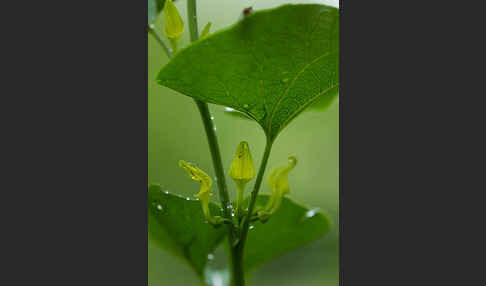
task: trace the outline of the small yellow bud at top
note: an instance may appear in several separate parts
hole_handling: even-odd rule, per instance
[[[184,23],[176,7],[171,0],[166,0],[164,9],[165,19],[165,35],[170,39],[179,39],[182,34],[184,30]]]
[[[248,143],[244,141],[242,141],[237,148],[235,157],[231,165],[229,170],[229,174],[241,190],[245,188],[244,187],[255,175],[255,168],[254,168]]]

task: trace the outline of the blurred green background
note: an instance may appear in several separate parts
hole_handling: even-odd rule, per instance
[[[329,216],[333,224],[332,230],[322,238],[288,253],[252,272],[247,281],[250,286],[271,285],[284,285],[288,286],[307,285],[338,286],[338,210],[339,188],[339,142],[338,99],[325,111],[307,111],[294,120],[278,137],[273,147],[266,174],[275,166],[286,162],[288,155],[295,155],[298,159],[298,166],[290,173],[291,198],[310,207],[318,207]],[[156,84],[155,79],[160,68],[167,63],[168,59],[156,41],[149,34],[148,39],[148,179],[149,183],[160,184],[164,190],[186,196],[192,196],[200,190],[197,183],[189,179],[185,173],[178,165],[180,158],[195,163],[213,177],[214,174],[206,138],[197,108],[192,99]],[[255,122],[226,115],[222,106],[209,105],[214,117],[225,170],[228,170],[237,145],[243,139],[249,142],[255,165],[259,165],[263,151],[265,140],[263,132]],[[338,7],[338,1],[288,1],[268,0],[264,1],[232,0],[198,0],[198,11],[199,31],[210,20],[213,24],[210,31],[215,31],[229,26],[238,20],[244,8],[251,6],[256,10],[271,8],[287,3],[320,3]],[[158,248],[149,241],[148,252],[148,278],[150,286],[171,285],[200,285],[199,281],[189,266],[183,261]],[[175,4],[185,19],[187,13],[185,0],[177,0]],[[188,24],[179,46],[184,47],[189,41]],[[231,196],[235,199],[235,186],[232,180],[226,178]],[[156,30],[162,31],[162,16],[156,21]],[[268,188],[265,183],[259,192],[268,193]],[[214,184],[213,191],[213,199],[217,200],[217,190]],[[216,252],[216,261],[225,261],[223,257]],[[252,181],[246,189],[252,188]]]

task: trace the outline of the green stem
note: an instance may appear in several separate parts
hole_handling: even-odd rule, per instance
[[[231,219],[231,208],[222,162],[215,130],[207,104],[199,100],[195,100],[201,115],[202,120],[204,125],[212,157],[214,170],[216,175],[220,198],[223,209],[223,216],[227,219]],[[242,253],[235,253],[233,246],[231,253],[232,275],[235,286],[244,286],[244,275],[242,263]],[[199,36],[198,32],[196,0],[187,0],[188,18],[191,42],[198,40]],[[230,224],[228,229],[230,246],[237,239],[235,236],[235,228],[233,224]]]
[[[231,210],[230,201],[225,180],[224,172],[220,152],[214,125],[211,119],[212,118],[207,104],[201,101],[194,99],[198,108],[204,125],[213,162],[219,191],[220,199],[222,204],[224,217],[229,220],[231,220]],[[194,41],[198,39],[196,2],[194,0],[187,0],[188,10],[188,18],[191,37],[191,41]],[[149,25],[149,32],[154,36],[166,53],[170,59],[173,55],[171,49],[168,48],[156,32],[153,25]],[[230,241],[234,242],[234,229],[232,224],[230,224]]]
[[[272,146],[272,142],[267,141],[262,159],[257,176],[253,191],[252,190],[247,214],[242,229],[240,240],[238,245],[243,248],[246,241],[250,221],[254,208],[259,189],[261,185],[266,167],[270,154]]]
[[[223,210],[223,215],[226,219],[231,220],[231,208],[221,157],[214,125],[211,119],[212,118],[207,104],[201,101],[194,99],[199,110],[206,133],[215,171],[219,194]],[[231,256],[233,280],[236,286],[244,286],[244,274],[242,261],[242,252],[237,252],[236,248],[232,247]],[[197,13],[195,0],[187,0],[188,14],[188,18],[191,42],[198,40]],[[156,38],[170,59],[172,56],[172,52],[165,44],[155,31],[153,27],[149,25],[149,32]],[[231,246],[236,239],[234,225],[229,223],[229,240]]]
[[[243,252],[239,250],[238,246],[239,244],[235,245],[237,246],[232,246],[231,249],[232,278],[231,285],[234,286],[244,286],[245,284],[244,274],[243,263]]]
[[[236,211],[236,216],[239,220],[242,213],[242,208],[244,192],[244,189],[243,189],[238,186],[237,190]]]
[[[234,279],[235,286],[244,286],[243,267],[242,263],[244,252],[244,248],[250,224],[251,218],[255,205],[259,189],[261,185],[268,160],[270,155],[272,144],[273,142],[267,140],[262,160],[259,169],[253,191],[251,193],[250,201],[249,203],[248,212],[244,220],[243,225],[241,232],[240,238],[237,245],[232,248],[232,252],[234,259],[233,268],[236,269]]]
[[[188,21],[190,33],[190,38],[191,42],[198,40],[199,36],[198,30],[197,15],[197,8],[196,1],[194,0],[187,0],[188,17]]]
[[[216,177],[216,181],[218,186],[220,199],[222,204],[224,217],[231,220],[231,209],[229,197],[226,185],[224,172],[219,147],[215,130],[207,104],[199,100],[195,100],[200,113],[203,124],[206,132],[208,143],[209,145]]]
[[[199,100],[195,99],[196,104],[199,110],[206,133],[214,167],[219,194],[223,209],[224,218],[231,220],[231,210],[230,201],[225,180],[225,177],[217,137],[211,115],[207,104]],[[191,42],[198,40],[197,19],[196,0],[188,0],[187,3],[188,11],[187,18],[188,18]],[[233,230],[231,226],[231,232]]]
[[[150,24],[148,28],[149,33],[156,39],[163,49],[169,58],[173,57],[172,56],[172,50],[169,48],[167,46],[156,32],[153,24]]]
[[[212,118],[207,104],[199,100],[195,99],[196,104],[199,110],[206,133],[209,146],[212,158],[218,186],[220,199],[222,204],[224,217],[231,220],[231,210],[230,201],[225,180],[225,177],[220,152],[214,125],[211,118]],[[197,17],[196,3],[195,0],[187,0],[188,13],[187,16],[189,24],[190,36],[191,42],[198,40]],[[231,226],[230,233],[234,232]]]

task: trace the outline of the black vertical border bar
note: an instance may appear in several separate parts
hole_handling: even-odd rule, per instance
[[[149,55],[148,50],[148,25],[144,32],[145,60],[146,58],[144,70],[145,76],[145,91],[144,95],[145,103],[145,155],[145,180],[144,187],[148,192],[148,128],[148,59]],[[143,192],[145,194],[143,215],[145,216],[144,232],[145,238],[145,253],[144,262],[145,280],[143,284],[148,286],[148,199],[147,192]],[[147,26],[148,10],[146,6],[145,10],[144,19]],[[143,1],[141,2],[148,3]]]
[[[2,225],[2,258],[8,262],[8,272],[3,270],[0,285],[148,285],[147,209],[148,157],[148,70],[147,1],[90,1],[78,2],[54,1],[35,1],[26,6],[21,3],[17,9],[8,6],[4,11],[22,11],[22,13],[3,13],[13,18],[4,26],[16,36],[11,40],[5,35],[5,47],[12,49],[3,53],[14,64],[3,70],[8,71],[2,85],[8,89],[2,92],[2,115],[6,126],[2,128],[2,217],[5,221]]]
[[[339,285],[343,285],[343,229],[343,188],[342,190],[343,182],[342,170],[343,160],[343,118],[342,120],[343,112],[342,98],[343,76],[342,70],[343,68],[343,44],[342,40],[343,32],[343,0],[339,0],[339,47],[340,51],[339,58],[339,99],[338,97],[339,103],[339,209],[339,215],[338,213],[339,221]]]

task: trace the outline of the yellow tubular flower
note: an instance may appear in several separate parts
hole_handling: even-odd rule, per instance
[[[176,7],[171,0],[166,0],[164,9],[165,17],[165,29],[164,29],[166,36],[170,39],[178,39],[182,34],[184,30],[184,23]]]
[[[296,157],[290,156],[287,164],[276,168],[273,170],[269,177],[268,183],[271,189],[272,193],[270,198],[264,210],[268,212],[273,213],[279,208],[281,201],[284,195],[290,193],[290,187],[288,181],[288,175],[291,170],[295,167],[297,162]]]
[[[244,189],[245,185],[255,176],[255,168],[254,168],[248,143],[244,141],[242,141],[237,148],[235,157],[231,165],[229,170],[229,174],[233,179],[237,185],[239,189]]]
[[[193,196],[198,197],[201,202],[203,211],[205,217],[210,223],[214,225],[218,225],[222,223],[222,218],[218,217],[213,217],[210,212],[209,205],[211,195],[210,190],[212,183],[211,178],[203,171],[187,162],[180,160],[179,165],[184,169],[185,169],[191,178],[192,179],[201,183],[201,187],[199,193]]]
[[[238,191],[237,198],[237,203],[236,214],[239,218],[242,213],[242,206],[244,193],[244,189],[246,185],[255,175],[255,170],[252,159],[248,143],[245,141],[241,141],[237,148],[235,157],[231,165],[229,170],[229,174],[235,182],[237,186]]]

